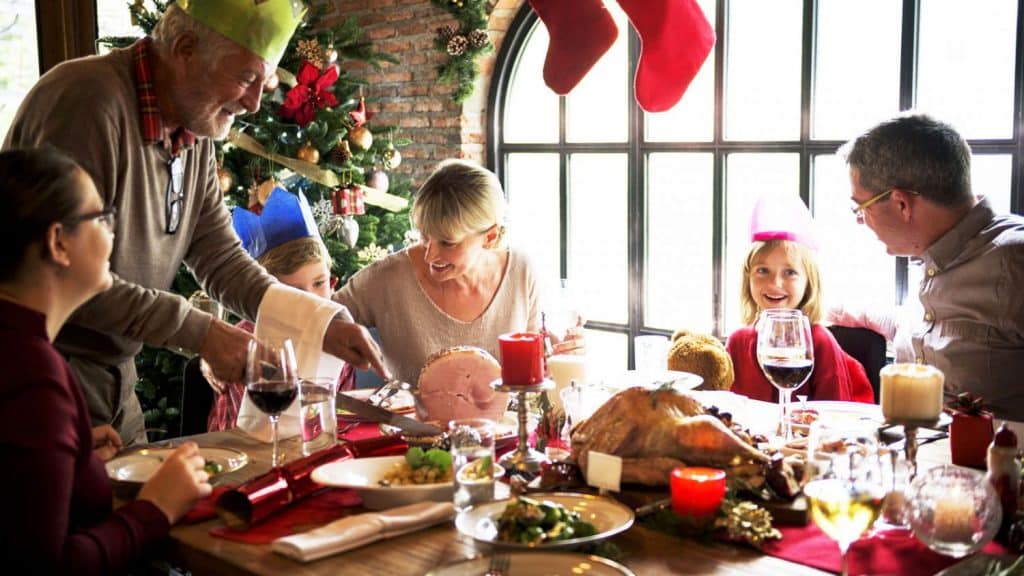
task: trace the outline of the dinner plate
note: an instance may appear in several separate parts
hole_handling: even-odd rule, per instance
[[[498,540],[498,519],[508,505],[516,502],[515,498],[481,504],[462,511],[456,518],[456,527],[461,533],[481,542],[510,548],[541,548],[545,549],[575,546],[603,539],[627,530],[634,523],[634,514],[631,509],[610,498],[586,494],[562,493],[537,493],[528,495],[533,500],[553,502],[579,514],[582,520],[593,524],[598,533],[591,536],[541,543],[532,546],[515,542],[503,542]]]
[[[666,370],[656,371],[648,371],[628,370],[628,371],[610,376],[603,379],[603,385],[614,391],[618,391],[637,386],[652,389],[668,384],[673,388],[680,391],[692,390],[700,386],[703,382],[703,378],[697,374],[681,371]]]
[[[144,448],[113,458],[105,463],[107,474],[112,481],[125,483],[142,484],[149,480],[162,463],[174,452],[174,448]],[[214,462],[220,465],[221,470],[217,475],[233,472],[245,466],[248,461],[248,456],[243,452],[234,449],[224,448],[199,448],[199,453],[207,462]]]
[[[506,576],[570,576],[576,574],[584,574],[588,576],[634,576],[633,572],[621,564],[599,556],[562,551],[513,552],[506,553],[509,561],[507,570],[501,573]],[[427,573],[427,576],[479,576],[488,572],[490,561],[490,556],[472,558],[437,568]]]
[[[415,413],[415,401],[411,393],[406,390],[401,390],[389,398],[383,401],[380,406],[393,412],[401,414]],[[371,388],[344,391],[339,393],[367,402],[369,398],[375,390]],[[338,414],[350,420],[358,420],[362,417],[353,414],[341,408],[337,409]]]
[[[327,486],[355,489],[361,495],[364,508],[376,510],[386,509],[424,501],[448,502],[453,500],[454,492],[453,482],[412,485],[380,486],[379,482],[393,466],[405,460],[404,456],[387,456],[381,457],[361,458],[332,462],[314,469],[311,476],[314,482]],[[498,497],[505,498],[508,494],[508,486],[500,482],[495,482],[495,492]],[[495,478],[502,476],[505,470],[495,463]]]
[[[850,420],[865,420],[876,424],[880,427],[886,424],[879,405],[856,402],[832,401],[809,401],[802,403],[797,401],[790,404],[791,409],[798,414],[805,410],[818,412],[818,419],[826,419],[832,422],[841,422],[845,419]],[[946,428],[951,422],[951,417],[944,412],[940,412],[937,428]],[[809,425],[793,421],[792,426],[794,431],[805,433],[809,430]],[[918,430],[918,438],[925,438],[934,433],[923,430]],[[902,427],[894,427],[891,433],[902,434]]]

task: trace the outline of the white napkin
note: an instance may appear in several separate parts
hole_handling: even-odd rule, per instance
[[[452,502],[421,502],[380,512],[361,514],[340,519],[310,531],[277,539],[272,542],[272,550],[278,553],[302,562],[308,562],[368,544],[375,541],[417,531],[449,520],[455,515]]]
[[[329,322],[340,313],[344,319],[351,321],[351,317],[343,306],[334,302],[277,282],[269,288],[261,302],[256,321],[255,335],[257,339],[278,339],[287,337],[293,340],[299,377],[338,377],[344,364],[342,360],[322,352],[324,336]],[[269,418],[254,405],[246,392],[243,398],[237,419],[237,426],[251,436],[264,442],[271,442],[271,427]],[[300,434],[300,406],[297,400],[279,417],[278,428],[279,440]]]

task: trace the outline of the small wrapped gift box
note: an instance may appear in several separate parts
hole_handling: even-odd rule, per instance
[[[957,465],[982,469],[986,469],[986,456],[988,447],[992,441],[994,432],[991,412],[983,409],[982,399],[963,392],[956,400],[948,406],[952,415],[952,422],[949,428],[952,462]]]

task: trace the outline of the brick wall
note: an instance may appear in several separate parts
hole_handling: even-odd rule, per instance
[[[414,143],[402,149],[403,163],[396,171],[414,179],[414,187],[422,182],[439,160],[453,157],[466,158],[484,162],[486,136],[484,132],[487,98],[495,57],[511,20],[525,0],[498,0],[490,16],[488,30],[497,50],[479,61],[481,71],[475,92],[461,105],[451,101],[452,85],[438,83],[436,67],[445,60],[445,55],[433,48],[433,41],[437,27],[454,22],[448,12],[426,0],[326,0],[328,11],[323,23],[333,24],[348,16],[355,17],[377,49],[398,57],[399,64],[385,64],[380,72],[365,66],[350,68],[353,73],[369,81],[363,96],[375,99],[367,108],[376,113],[371,123],[397,125]]]

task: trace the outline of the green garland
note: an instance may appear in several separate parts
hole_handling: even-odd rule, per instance
[[[480,72],[476,60],[479,55],[490,53],[494,48],[486,31],[489,0],[431,0],[433,4],[446,10],[454,16],[457,23],[439,27],[434,42],[435,48],[447,55],[449,59],[443,64],[438,66],[439,80],[457,85],[452,97],[455,102],[461,103],[473,93],[475,80]]]

